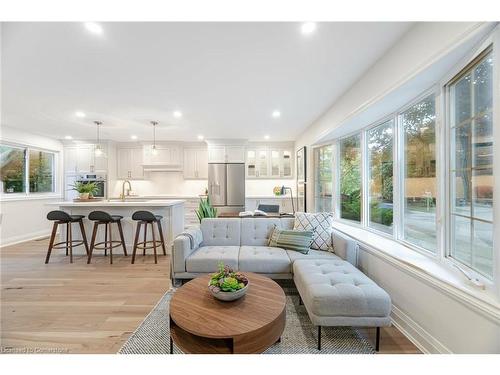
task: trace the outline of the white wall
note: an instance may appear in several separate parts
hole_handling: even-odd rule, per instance
[[[500,352],[500,322],[495,318],[480,313],[471,305],[464,301],[460,302],[442,290],[403,270],[392,263],[363,249],[360,253],[360,268],[370,277],[389,292],[395,307],[393,311],[394,321],[424,350],[430,352],[483,353]],[[308,179],[310,183],[308,191],[308,207],[313,207],[313,161],[312,146],[328,134],[337,129],[348,132],[348,129],[341,129],[344,124],[402,85],[453,49],[484,26],[477,23],[420,23],[411,29],[341,97],[319,118],[310,125],[296,141],[296,149],[308,145]]]
[[[63,146],[59,141],[49,138],[18,130],[14,128],[2,125],[0,136],[1,141],[41,148],[56,152],[56,162],[58,167],[56,171],[56,185],[57,193],[49,196],[45,199],[36,199],[20,198],[13,200],[6,198],[1,201],[1,226],[0,231],[1,235],[0,242],[1,246],[48,235],[50,233],[51,223],[46,219],[46,215],[51,209],[44,204],[53,201],[57,201],[61,199],[62,174]]]

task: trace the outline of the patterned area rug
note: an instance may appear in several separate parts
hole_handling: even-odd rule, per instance
[[[317,351],[317,327],[313,326],[303,305],[299,305],[299,297],[292,281],[279,281],[286,294],[286,325],[280,342],[269,348],[264,354],[375,354],[375,349],[369,341],[358,333],[356,329],[349,327],[322,327],[322,351]],[[171,289],[162,298],[118,352],[120,354],[169,354],[169,322],[168,318],[169,302],[176,289]],[[180,350],[174,345],[174,354],[183,354]]]

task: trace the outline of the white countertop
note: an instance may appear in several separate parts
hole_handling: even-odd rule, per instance
[[[182,200],[137,200],[119,201],[115,201],[101,200],[86,202],[78,202],[68,201],[52,202],[45,204],[50,206],[69,207],[168,207],[186,203]]]

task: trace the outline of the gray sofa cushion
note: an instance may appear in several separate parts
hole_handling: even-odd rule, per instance
[[[280,218],[281,223],[281,227],[282,229],[291,230],[294,228],[294,224],[295,220],[294,217],[284,217]]]
[[[243,246],[240,248],[239,259],[239,270],[258,273],[291,273],[291,263],[286,251],[280,248],[263,246]]]
[[[241,220],[241,246],[267,246],[269,239],[269,237],[275,225],[281,228],[281,223],[279,218],[245,218]]]
[[[289,257],[292,263],[297,260],[300,259],[312,260],[321,259],[342,260],[341,258],[336,255],[332,253],[327,251],[317,250],[310,249],[308,253],[307,254],[303,254],[299,252],[291,250],[286,250]]]
[[[202,246],[240,246],[241,219],[237,218],[207,218],[202,220],[200,227],[202,232],[203,238]]]
[[[346,261],[338,260],[304,260],[296,260],[293,264],[294,280],[309,314],[322,317],[363,317],[388,318],[391,310],[391,300],[388,294],[360,271]]]
[[[218,263],[221,261],[235,270],[238,270],[238,264],[239,246],[203,246],[198,249],[188,256],[186,260],[186,271],[193,273],[209,273],[216,272],[218,268]]]

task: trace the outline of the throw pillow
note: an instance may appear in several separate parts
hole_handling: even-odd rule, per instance
[[[314,231],[290,230],[284,230],[277,228],[275,225],[274,228],[269,239],[268,246],[273,247],[279,247],[285,249],[297,251],[307,255],[308,252],[313,239],[313,235]]]
[[[324,250],[334,252],[332,237],[333,229],[332,227],[333,223],[333,214],[325,212],[321,213],[296,213],[294,225],[294,230],[314,230],[313,242],[310,247],[317,250]]]

